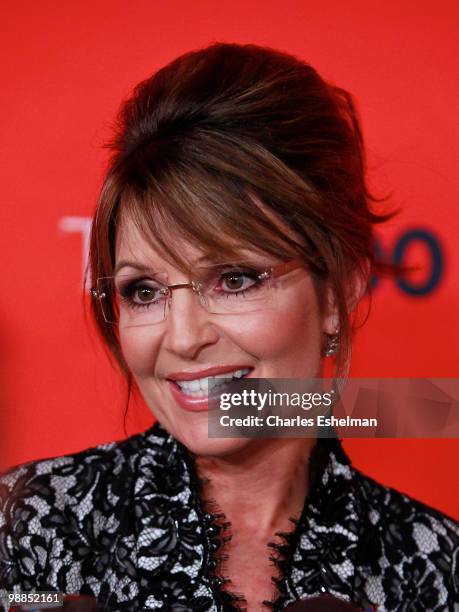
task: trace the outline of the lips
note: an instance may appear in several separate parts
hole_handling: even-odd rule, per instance
[[[252,370],[254,367],[246,364],[237,364],[233,365],[212,366],[205,369],[192,371],[171,372],[167,377],[168,380],[176,381],[179,380],[196,380],[201,378],[215,376],[239,370],[248,369]]]
[[[245,377],[250,376],[253,370],[252,366],[237,364],[238,365],[214,366],[199,371],[177,372],[171,373],[167,378],[167,383],[171,393],[176,402],[184,409],[191,412],[208,411],[208,378],[213,377],[235,378],[239,379]]]

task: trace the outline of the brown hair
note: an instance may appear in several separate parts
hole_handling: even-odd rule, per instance
[[[330,283],[339,311],[340,345],[336,365],[338,373],[348,369],[352,326],[347,288],[357,272],[368,284],[372,274],[383,270],[383,265],[375,260],[373,225],[389,218],[392,214],[378,214],[369,207],[374,201],[366,188],[364,151],[361,130],[352,98],[346,91],[324,81],[310,65],[288,54],[260,46],[219,43],[184,54],[138,85],[120,108],[115,137],[110,144],[112,155],[97,207],[90,240],[89,268],[92,279],[112,275],[115,262],[115,244],[118,227],[125,214],[135,223],[141,234],[181,269],[187,268],[169,235],[180,236],[215,259],[233,255],[231,241],[286,259],[301,258],[311,271],[318,287]],[[98,329],[127,379],[131,379],[120,349],[116,328],[106,323],[95,299],[91,307]],[[277,217],[291,230],[287,236],[274,221]]]

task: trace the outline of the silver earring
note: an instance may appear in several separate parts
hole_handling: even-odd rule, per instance
[[[339,330],[337,327],[334,334],[326,334],[326,343],[324,353],[326,357],[330,357],[334,355],[337,351],[339,346]]]

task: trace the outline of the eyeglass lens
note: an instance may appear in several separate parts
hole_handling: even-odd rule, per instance
[[[118,323],[123,327],[155,324],[164,321],[174,290],[180,291],[184,287],[169,286],[166,272],[152,273],[145,273],[141,272],[98,279],[97,288],[104,316],[107,322]],[[264,270],[246,266],[221,265],[209,267],[202,267],[194,269],[192,274],[194,286],[186,287],[195,291],[202,306],[208,311],[217,314],[251,312],[271,307],[273,296],[271,280]]]

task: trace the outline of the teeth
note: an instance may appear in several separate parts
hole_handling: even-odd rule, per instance
[[[238,370],[233,373],[232,378],[237,379],[239,379],[246,375],[250,370],[246,369],[242,369],[244,370]]]
[[[177,384],[185,394],[195,397],[206,397],[208,394],[208,385],[209,377],[186,381],[175,381]],[[241,378],[249,373],[251,369],[243,369],[232,372],[229,372],[212,377],[214,379],[213,386],[214,389],[224,385],[227,380],[236,380]]]

